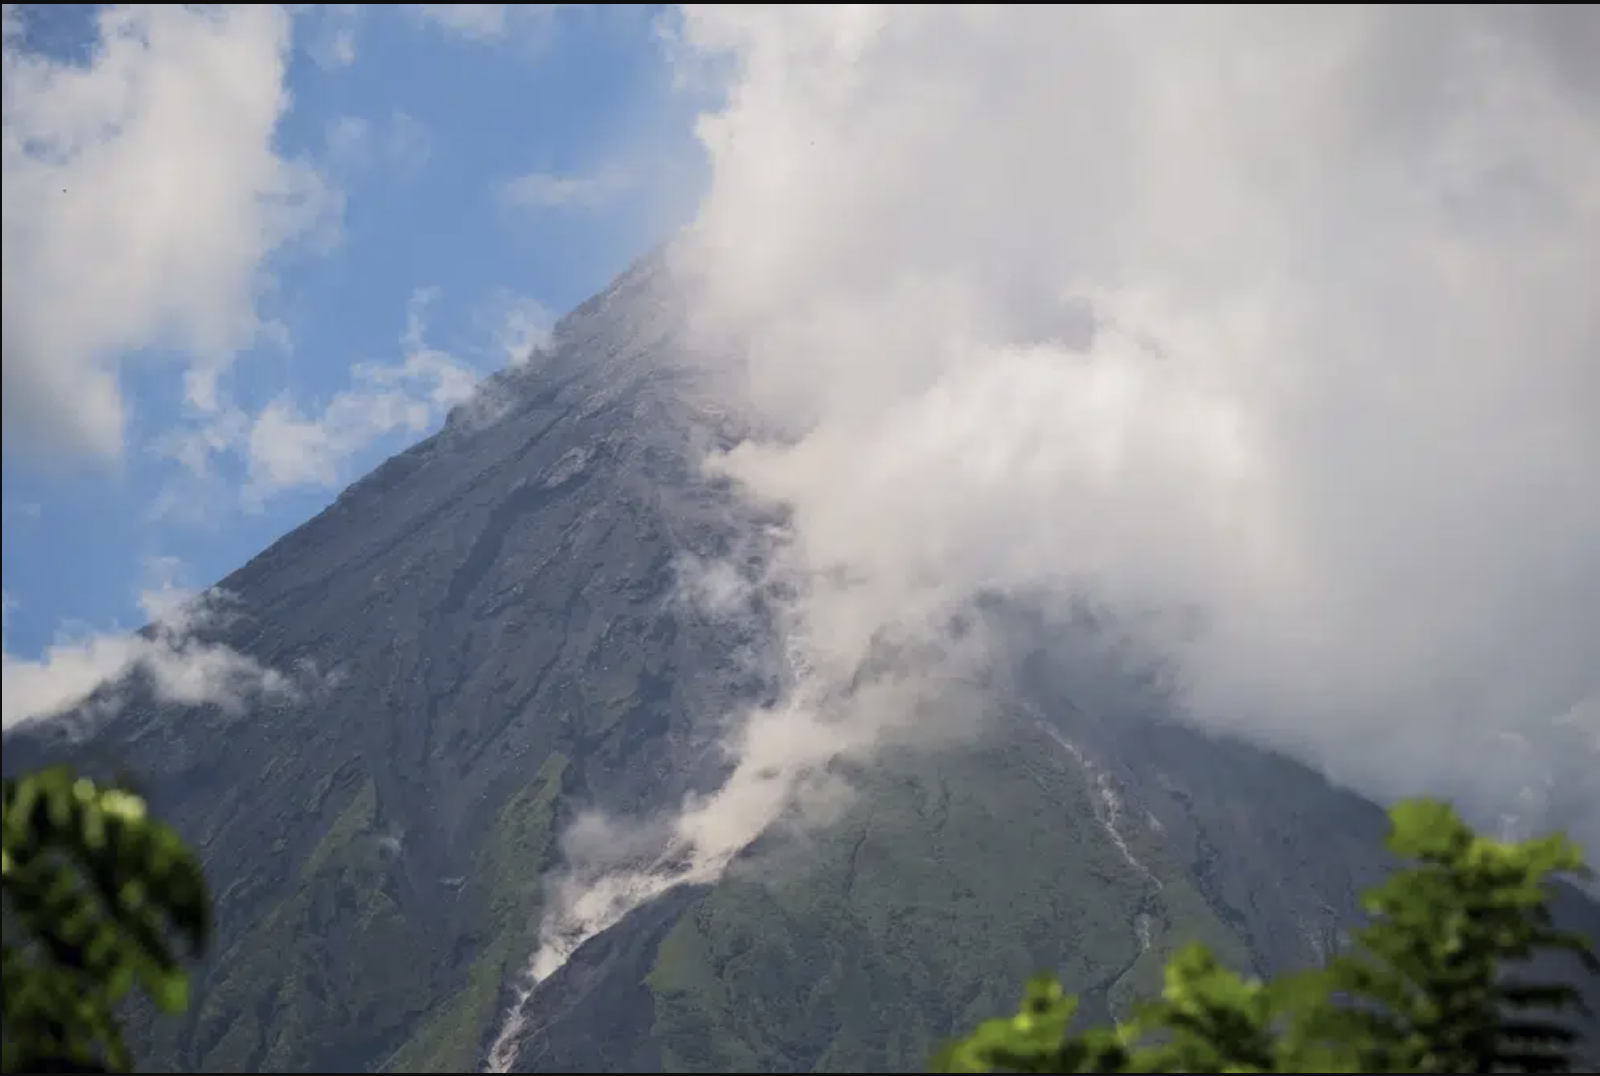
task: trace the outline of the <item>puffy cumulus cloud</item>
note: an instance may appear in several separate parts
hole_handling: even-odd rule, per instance
[[[123,445],[126,418],[119,364],[142,349],[172,348],[190,357],[189,396],[202,407],[213,403],[216,373],[254,336],[263,262],[275,250],[312,227],[334,203],[313,168],[278,154],[272,136],[288,103],[284,78],[291,19],[279,6],[109,6],[98,14],[98,41],[85,64],[28,51],[20,13],[7,11],[3,64],[3,380],[5,437],[8,445],[116,458]]]
[[[290,699],[308,685],[309,668],[291,675],[264,666],[227,645],[204,640],[204,632],[223,625],[234,613],[227,595],[215,590],[197,594],[179,584],[180,565],[170,558],[155,558],[147,567],[147,585],[140,595],[140,607],[151,623],[143,634],[111,632],[64,635],[36,658],[17,657],[7,647],[0,651],[0,681],[3,685],[0,725],[7,729],[28,722],[58,717],[88,705],[93,715],[105,716],[122,706],[122,688],[129,677],[139,673],[159,701],[192,706],[213,705],[230,714],[242,713],[251,702],[265,698]]]
[[[1451,794],[1483,816],[1538,800],[1537,824],[1564,824],[1599,847],[1600,481],[1600,73],[1600,11],[1578,6],[1252,6],[692,5],[682,9],[674,44],[728,77],[724,104],[699,120],[712,180],[681,260],[697,278],[696,329],[707,354],[741,354],[724,383],[775,435],[728,452],[717,467],[792,511],[796,631],[812,676],[846,684],[885,633],[938,646],[950,616],[979,592],[1092,597],[1140,616],[1144,641],[1175,658],[1192,719],[1295,752],[1369,794]],[[824,721],[802,706],[760,715],[747,736],[781,762],[873,742],[884,711],[860,707]]]

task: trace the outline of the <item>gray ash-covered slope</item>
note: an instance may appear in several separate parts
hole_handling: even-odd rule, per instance
[[[321,689],[238,716],[134,701],[83,743],[49,726],[7,736],[7,772],[62,754],[136,773],[160,810],[201,849],[218,899],[219,938],[187,1017],[133,1020],[141,1067],[153,1071],[466,1071],[479,1069],[535,938],[544,874],[559,861],[561,827],[584,805],[644,813],[715,781],[724,762],[711,748],[718,719],[767,690],[736,657],[750,627],[716,622],[675,599],[677,557],[723,555],[761,521],[756,511],[698,476],[699,450],[727,436],[694,401],[697,383],[671,360],[682,309],[655,258],[562,321],[549,354],[493,381],[482,403],[352,487],[331,507],[220,584],[237,597],[238,618],[214,636],[276,669],[311,661],[327,678]],[[1156,690],[1099,656],[1091,636],[1043,630],[1019,617],[1002,721],[960,750],[894,754],[849,775],[860,794],[839,822],[794,844],[753,848],[718,886],[669,892],[592,940],[535,992],[515,1050],[518,1071],[920,1071],[938,1040],[1013,1006],[1024,977],[1046,967],[1086,994],[1088,1015],[1104,1019],[1156,984],[1160,965],[1178,943],[1206,939],[1235,964],[1271,971],[1315,961],[1353,920],[1355,894],[1382,871],[1380,812],[1285,759],[1166,723]]]
[[[724,658],[739,641],[673,600],[675,554],[723,552],[733,507],[688,471],[706,424],[690,414],[683,389],[657,359],[677,321],[670,294],[653,289],[650,261],[562,321],[551,352],[501,377],[436,435],[383,464],[321,513],[219,584],[234,597],[235,621],[209,635],[278,670],[313,662],[326,683],[299,703],[273,702],[241,718],[134,701],[83,744],[48,726],[6,738],[8,773],[63,753],[137,775],[159,809],[200,848],[219,904],[220,937],[188,1018],[135,1031],[148,1069],[350,1071],[391,1063],[401,1071],[472,1069],[505,981],[523,965],[542,896],[539,882],[571,803],[597,803],[622,811],[676,799],[714,764],[692,715],[723,711],[750,687]]]

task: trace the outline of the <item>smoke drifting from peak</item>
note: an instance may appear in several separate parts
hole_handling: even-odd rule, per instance
[[[780,702],[730,719],[731,775],[720,789],[637,831],[594,820],[573,830],[527,985],[492,1048],[488,1071],[510,1071],[533,986],[587,939],[672,885],[713,880],[774,823],[838,804],[833,763],[972,731],[983,718],[991,636],[967,615],[983,594],[1113,609],[1138,654],[1165,655],[1192,720],[1287,750],[1372,796],[1451,795],[1481,822],[1562,827],[1595,850],[1600,843],[1600,269],[1600,12],[1586,6],[1318,6],[685,5],[671,39],[690,75],[727,79],[724,106],[700,119],[711,184],[676,261],[692,284],[696,354],[741,357],[717,369],[742,425],[777,432],[716,457],[712,468],[786,510],[787,537],[761,571],[713,565],[697,587],[701,605],[724,616],[749,616],[755,594],[781,608]]]
[[[821,683],[849,675],[883,631],[924,635],[975,592],[1075,594],[1151,615],[1148,642],[1176,658],[1192,718],[1288,749],[1371,794],[1448,793],[1489,819],[1514,809],[1527,825],[1561,824],[1600,848],[1600,463],[1600,72],[1600,13],[1586,7],[709,6],[683,8],[678,43],[730,73],[725,107],[700,121],[712,180],[681,262],[698,279],[697,328],[707,352],[745,356],[727,382],[781,440],[741,445],[718,464],[754,493],[792,508],[795,566],[810,583],[793,611]],[[873,736],[839,715],[784,734],[801,758]]]
[[[546,881],[548,892],[538,943],[485,1059],[485,1072],[512,1072],[534,1013],[529,1001],[538,985],[561,968],[579,947],[655,897],[678,886],[714,883],[763,835],[789,823],[797,831],[830,821],[848,801],[851,790],[835,770],[836,762],[866,758],[890,742],[905,747],[934,746],[974,728],[987,701],[977,687],[985,667],[985,634],[961,623],[913,632],[885,630],[858,651],[818,643],[817,626],[825,624],[824,607],[812,598],[845,592],[836,583],[812,586],[784,603],[777,654],[755,641],[732,661],[768,671],[784,688],[777,703],[726,716],[731,723],[723,743],[731,768],[715,791],[687,799],[677,811],[650,818],[617,820],[598,811],[579,817],[563,836],[564,868]],[[771,560],[749,555],[707,562],[686,557],[680,565],[681,599],[687,607],[745,628],[752,639],[772,637],[762,607],[804,578],[801,566],[779,542]],[[912,646],[884,655],[885,642],[898,634]]]

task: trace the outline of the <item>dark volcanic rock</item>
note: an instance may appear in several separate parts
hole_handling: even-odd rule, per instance
[[[577,949],[562,968],[540,983],[524,1004],[528,1015],[526,1030],[515,1040],[518,1072],[663,1072],[660,1046],[652,1037],[655,1014],[654,996],[646,980],[657,960],[660,944],[680,916],[706,894],[704,887],[684,887],[670,891],[635,910],[611,928]]]

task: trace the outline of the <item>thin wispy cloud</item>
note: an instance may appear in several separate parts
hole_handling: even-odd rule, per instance
[[[384,159],[391,168],[402,174],[413,174],[423,168],[430,160],[433,150],[433,137],[426,124],[408,113],[397,110],[391,112],[387,128],[383,136]]]
[[[347,67],[355,63],[358,53],[357,38],[365,6],[353,4],[314,4],[313,26],[308,35],[307,49],[315,62],[324,69],[332,71]]]
[[[191,706],[211,705],[236,716],[257,700],[294,699],[310,682],[311,669],[289,673],[269,668],[223,644],[204,640],[203,635],[235,615],[228,598],[220,592],[197,593],[181,585],[182,566],[172,558],[161,557],[147,563],[147,581],[139,597],[139,606],[149,619],[149,632],[140,635],[125,629],[96,632],[64,632],[36,658],[18,657],[0,640],[0,727],[10,728],[75,712],[93,700],[87,718],[102,718],[115,713],[123,703],[122,688],[129,677],[139,673],[157,700]],[[16,603],[7,596],[3,604],[8,615]]]
[[[39,503],[30,501],[15,501],[7,500],[0,503],[0,519],[8,523],[37,521],[42,516],[42,507]]]
[[[438,294],[435,289],[421,289],[412,298],[401,343],[402,357],[395,363],[357,363],[352,369],[352,384],[315,411],[305,412],[288,397],[276,399],[254,418],[247,437],[248,471],[243,497],[248,506],[287,489],[308,486],[334,490],[352,478],[347,469],[352,460],[383,438],[399,432],[415,437],[438,423],[449,408],[472,397],[479,373],[449,354],[426,344],[425,310]]]
[[[383,179],[407,178],[414,176],[426,166],[431,156],[433,139],[426,125],[408,113],[394,109],[383,120],[375,121],[359,115],[343,115],[331,118],[324,125],[324,161],[327,168],[342,177],[363,176],[377,171]]]
[[[286,389],[255,410],[229,404],[155,440],[152,450],[181,466],[151,508],[152,517],[171,523],[213,526],[237,509],[256,513],[284,494],[307,490],[336,490],[351,481],[381,453],[436,430],[453,408],[467,404],[475,421],[493,421],[503,401],[486,397],[486,375],[527,361],[547,344],[554,317],[543,303],[501,288],[479,304],[470,320],[473,331],[460,347],[443,348],[430,341],[429,318],[441,295],[437,286],[416,289],[409,300],[394,359],[365,359],[351,364],[345,386],[319,401]]]
[[[631,191],[636,186],[636,178],[623,169],[606,169],[590,174],[563,174],[534,171],[503,181],[496,188],[501,203],[515,209],[536,211],[569,208],[592,210],[602,207]]]
[[[504,35],[508,24],[507,12],[511,5],[446,4],[442,5],[410,5],[422,19],[432,22],[442,28],[466,37],[482,40],[494,40]]]
[[[350,470],[372,450],[398,435],[417,437],[438,425],[450,408],[471,398],[482,371],[461,358],[428,344],[426,320],[428,309],[437,297],[437,288],[417,289],[407,307],[405,328],[398,341],[399,358],[389,361],[363,361],[352,364],[347,385],[319,404],[308,404],[285,390],[254,412],[232,405],[159,439],[155,450],[181,464],[185,471],[158,502],[156,511],[173,519],[188,505],[206,503],[215,506],[220,492],[225,506],[234,468],[218,466],[234,461],[243,473],[235,504],[257,511],[271,499],[295,489],[336,489],[355,477]]]
[[[481,330],[489,336],[493,351],[501,357],[506,366],[516,366],[527,362],[549,344],[556,317],[553,311],[542,302],[507,289],[498,289],[478,312],[476,319]]]
[[[446,32],[470,41],[485,43],[501,42],[513,37],[530,39],[541,45],[561,7],[574,5],[523,4],[503,5],[447,4],[443,5],[406,5],[422,20]]]

